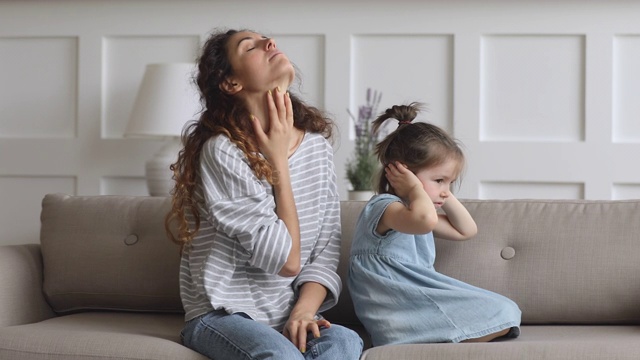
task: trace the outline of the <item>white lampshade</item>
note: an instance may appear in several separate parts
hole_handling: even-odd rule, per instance
[[[162,64],[150,64],[146,66],[146,70],[138,92],[131,116],[124,136],[151,136],[155,137],[180,136],[185,123],[196,118],[197,114],[200,110],[199,95],[192,80],[195,70],[195,63],[166,63]]]
[[[153,196],[168,196],[174,184],[169,166],[177,160],[178,153],[181,148],[180,139],[181,132],[188,121],[196,119],[201,108],[199,101],[199,95],[192,80],[196,65],[192,63],[167,63],[163,64],[148,64],[146,69],[124,137],[158,137],[167,138],[167,144],[145,164],[145,172],[149,194]]]

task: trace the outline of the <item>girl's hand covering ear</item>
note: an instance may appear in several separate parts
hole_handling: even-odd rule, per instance
[[[411,192],[419,189],[424,191],[421,183],[417,176],[404,165],[398,162],[389,163],[385,168],[385,175],[396,195],[404,199],[406,199]]]

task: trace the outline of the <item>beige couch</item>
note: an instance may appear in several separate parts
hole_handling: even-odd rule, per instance
[[[478,223],[479,235],[466,242],[437,241],[437,267],[441,272],[508,296],[519,304],[523,313],[522,333],[519,339],[481,344],[427,344],[378,347],[366,350],[362,359],[640,359],[640,201],[609,201],[465,200],[465,204]],[[168,198],[111,196],[75,197],[57,194],[46,196],[43,201],[40,245],[0,246],[0,359],[77,359],[204,359],[178,342],[182,319],[178,287],[179,249],[166,239],[163,228],[163,218],[169,207]],[[339,271],[345,280],[351,233],[363,202],[342,202],[343,254]],[[345,287],[339,305],[324,314],[333,322],[347,324],[361,331]]]

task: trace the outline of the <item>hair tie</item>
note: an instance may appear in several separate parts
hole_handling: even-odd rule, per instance
[[[399,125],[407,124],[411,124],[411,120],[400,120],[399,123]]]

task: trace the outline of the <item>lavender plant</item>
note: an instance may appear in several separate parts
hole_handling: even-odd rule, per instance
[[[368,88],[366,94],[366,104],[359,107],[357,119],[347,108],[348,114],[354,123],[355,129],[355,145],[354,154],[347,163],[346,170],[347,179],[351,184],[352,190],[359,191],[373,190],[373,178],[379,167],[377,158],[374,151],[378,140],[378,134],[372,132],[372,123],[376,116],[382,93]]]

